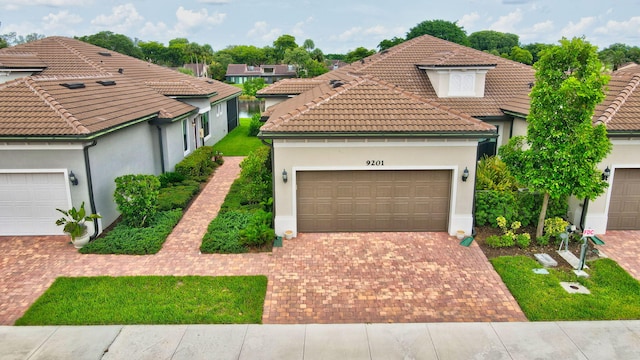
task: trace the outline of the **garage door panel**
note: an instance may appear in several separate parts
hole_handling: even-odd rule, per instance
[[[616,169],[613,181],[609,206],[608,221],[607,230],[640,230],[640,169]]]
[[[376,171],[336,171],[302,172],[297,173],[298,185],[298,230],[302,232],[360,231],[447,231],[448,222],[451,176],[451,170],[434,170]],[[313,216],[319,210],[312,203],[329,200],[333,205],[333,220]],[[330,187],[333,191],[332,199],[317,197],[319,191],[310,191],[319,188],[318,179],[322,179],[323,185]]]
[[[61,234],[61,228],[55,225],[55,220],[60,217],[55,208],[67,209],[69,203],[65,173],[60,172],[53,173],[6,173],[0,174],[0,209],[0,235],[40,235]]]

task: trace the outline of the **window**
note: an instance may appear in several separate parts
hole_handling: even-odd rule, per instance
[[[449,96],[475,96],[475,72],[467,73],[453,72],[450,74],[449,91]]]
[[[205,138],[209,136],[210,134],[209,111],[205,113],[201,114],[200,121],[201,128],[203,132]]]
[[[188,146],[188,126],[187,119],[186,119],[182,121],[182,125],[183,143],[183,149],[185,152],[188,151],[189,147]]]

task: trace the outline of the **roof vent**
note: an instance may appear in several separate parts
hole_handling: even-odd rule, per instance
[[[534,85],[533,81],[532,83],[531,81],[529,84],[528,82],[529,89],[532,89]]]
[[[76,89],[85,88],[85,84],[83,83],[61,83],[60,85],[69,89]]]
[[[386,54],[390,51],[387,49],[382,50],[380,53],[382,54]]]
[[[97,83],[102,85],[105,86],[111,86],[116,85],[116,82],[113,80],[99,80],[101,81],[97,81]]]
[[[118,73],[123,74],[124,73],[124,69],[123,68],[119,68],[118,71]]]
[[[108,57],[112,56],[111,53],[107,52],[98,52],[99,55],[104,56],[110,56]]]
[[[332,82],[332,87],[335,88],[336,88],[340,87],[344,85],[344,83],[338,80],[333,83]]]
[[[366,63],[365,62],[365,59],[361,59],[360,62],[362,64]]]

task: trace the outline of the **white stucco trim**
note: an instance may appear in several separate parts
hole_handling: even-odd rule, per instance
[[[609,166],[611,174],[608,180],[609,185],[604,195],[605,197],[605,206],[604,213],[592,213],[588,208],[585,220],[585,228],[593,228],[597,234],[602,234],[606,233],[608,222],[608,214],[610,205],[613,183],[615,176],[616,169],[636,169],[640,168],[640,164],[623,164],[625,163],[617,164],[615,163],[610,165],[602,164],[605,168]]]
[[[377,147],[440,147],[446,144],[447,146],[468,147],[478,147],[478,140],[446,140],[408,141],[400,141],[392,139],[386,140],[386,139],[378,141],[368,139],[364,139],[356,142],[347,140],[341,141],[322,141],[278,142],[273,143],[274,148],[333,148],[337,147],[342,148],[349,148],[370,147],[373,145]]]
[[[3,150],[83,150],[83,144],[73,143],[24,143],[20,144],[12,143],[8,143],[0,143],[0,151]]]
[[[302,171],[366,171],[379,170],[388,171],[411,170],[452,170],[448,233],[455,236],[457,230],[461,229],[466,231],[470,234],[473,224],[473,216],[470,214],[456,215],[456,203],[458,187],[458,182],[460,170],[458,166],[386,166],[382,167],[360,166],[293,166],[289,175],[289,181],[292,193],[291,202],[292,216],[276,216],[275,220],[276,226],[275,230],[277,234],[282,234],[287,230],[292,230],[296,236],[297,234],[297,172]],[[473,186],[472,182],[466,181],[466,185]]]

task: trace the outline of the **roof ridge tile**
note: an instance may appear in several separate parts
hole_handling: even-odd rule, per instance
[[[602,115],[596,120],[595,124],[603,124],[607,125],[619,110],[625,103],[631,94],[637,89],[640,84],[640,74],[634,74],[628,83],[620,92],[607,108],[604,110]]]
[[[55,112],[78,134],[87,134],[91,132],[74,116],[67,110],[50,94],[39,85],[36,80],[35,80],[30,77],[26,77],[24,83],[27,86],[48,105]]]
[[[54,41],[58,43],[63,47],[70,51],[80,59],[89,65],[93,67],[98,71],[102,73],[108,73],[108,71],[98,64],[89,59],[78,50],[74,47],[70,45],[66,42],[64,37],[54,37]]]

